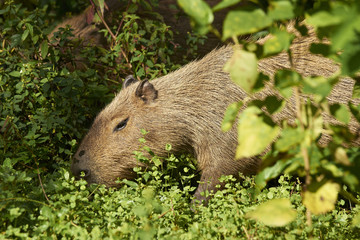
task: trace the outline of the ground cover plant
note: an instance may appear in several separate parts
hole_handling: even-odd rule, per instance
[[[301,103],[299,110],[299,123],[297,127],[285,127],[279,141],[264,158],[264,170],[255,177],[247,177],[240,183],[230,176],[222,178],[226,183],[224,190],[214,193],[208,205],[192,209],[191,201],[198,177],[195,167],[197,161],[188,155],[174,156],[169,145],[163,147],[170,153],[162,162],[156,155],[149,159],[141,153],[148,150],[145,139],[139,139],[139,148],[133,156],[150,165],[147,169],[136,168],[139,177],[133,181],[124,180],[121,188],[117,190],[95,185],[87,186],[85,180],[76,181],[69,172],[70,159],[83,135],[87,130],[96,114],[114,95],[121,87],[121,81],[129,72],[142,79],[160,76],[178,67],[182,62],[173,62],[172,31],[160,20],[140,18],[136,13],[140,7],[150,10],[156,7],[157,1],[124,1],[125,10],[119,12],[118,21],[103,30],[108,39],[109,49],[91,46],[71,38],[72,30],[66,26],[48,40],[48,35],[56,23],[69,9],[75,12],[93,3],[100,16],[104,5],[104,1],[69,1],[65,7],[63,1],[34,1],[27,3],[9,0],[0,3],[0,239],[28,238],[75,239],[268,239],[307,239],[313,237],[321,239],[359,239],[360,233],[359,194],[359,154],[357,148],[344,148],[342,143],[352,137],[344,127],[332,128],[334,143],[326,148],[319,148],[315,141],[321,119],[314,107]],[[243,86],[241,75],[234,73],[235,78],[250,94],[256,91],[258,75],[253,75],[251,65],[259,59],[283,51],[288,51],[292,36],[282,31],[280,25],[290,19],[305,16],[318,30],[318,34],[334,41],[334,45],[314,45],[312,50],[333,58],[341,64],[341,72],[330,80],[313,78],[314,85],[308,84],[310,93],[318,95],[316,107],[326,109],[324,86],[331,89],[339,76],[348,75],[357,80],[359,47],[360,5],[355,1],[251,1],[255,5],[230,11],[225,20],[222,33],[211,25],[214,12],[234,5],[242,1],[222,1],[211,9],[204,1],[178,1],[184,12],[191,16],[194,28],[202,34],[211,31],[223,38],[245,44],[246,58],[252,83]],[[263,30],[275,34],[277,40],[264,45],[265,49],[236,39],[241,34],[256,34]],[[290,86],[300,87],[299,82],[310,83],[292,71],[282,71],[278,74],[289,81],[278,87],[285,93]],[[346,123],[350,116],[343,105],[329,107],[329,112]],[[233,123],[241,104],[234,104],[226,113],[223,130]],[[262,103],[256,102],[247,112],[256,122],[255,129],[264,126],[257,110]],[[261,147],[250,153],[239,152],[239,154],[257,154],[274,139],[258,139]],[[359,106],[348,104],[354,117],[359,119]],[[189,42],[196,53],[195,37],[190,37]],[[77,70],[78,62],[85,60],[84,67]],[[237,21],[251,23],[256,25],[237,24]],[[356,84],[354,98],[358,94]]]

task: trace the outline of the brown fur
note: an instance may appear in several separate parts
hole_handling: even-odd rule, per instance
[[[206,184],[200,184],[195,194],[197,199],[203,199],[199,194],[206,189],[214,190],[220,176],[232,174],[236,176],[240,172],[247,174],[255,173],[259,165],[259,158],[242,159],[235,161],[234,157],[237,140],[236,125],[231,131],[225,133],[221,131],[220,127],[226,107],[231,103],[242,100],[246,97],[246,93],[231,81],[228,74],[223,71],[224,64],[232,56],[233,46],[227,46],[213,51],[200,60],[191,63],[178,70],[163,77],[142,84],[131,80],[114,99],[97,117],[87,136],[86,135],[73,159],[72,170],[77,177],[80,171],[85,171],[88,182],[104,183],[108,186],[116,186],[114,179],[119,178],[132,178],[134,174],[131,169],[139,164],[133,156],[133,151],[139,148],[140,129],[145,129],[149,132],[146,136],[148,146],[159,156],[166,156],[165,145],[170,143],[174,152],[189,152],[194,154],[198,161],[198,168],[201,172],[201,181]],[[317,41],[314,37],[304,38],[299,36],[295,41],[292,47],[294,55],[293,63],[296,70],[303,75],[320,75],[329,76],[339,68],[329,60],[319,56],[311,55],[307,50],[310,43]],[[278,69],[291,67],[286,53],[259,61],[259,70],[271,75]],[[341,102],[350,101],[354,80],[345,77],[338,85],[336,89],[329,97],[330,101]],[[294,107],[290,102],[286,108],[273,119],[292,119],[294,115]],[[265,90],[258,94],[259,98],[277,93],[268,86]],[[126,127],[121,130],[114,132],[114,128],[125,119],[128,119]],[[327,118],[331,122],[336,123],[335,119]],[[356,125],[352,129],[358,129]]]

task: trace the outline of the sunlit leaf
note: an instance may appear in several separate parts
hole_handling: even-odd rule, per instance
[[[247,217],[261,222],[268,226],[275,227],[281,227],[286,225],[295,220],[297,214],[295,208],[294,210],[289,199],[272,199],[260,205],[253,211],[247,213],[246,216]]]
[[[320,11],[310,16],[307,16],[306,20],[306,24],[307,23],[313,26],[320,27],[335,25],[340,23],[341,21],[341,17],[337,16],[334,16],[334,15],[327,11]]]
[[[268,57],[269,56],[288,50],[294,37],[295,36],[291,34],[286,31],[277,31],[274,33],[272,33],[272,37],[267,40],[264,44],[264,56]]]
[[[352,226],[355,227],[360,228],[360,212],[358,212],[353,218],[352,222]]]
[[[223,30],[223,41],[233,36],[237,36],[245,34],[254,33],[262,29],[271,25],[272,21],[265,13],[262,9],[258,8],[241,8],[243,9],[232,10],[228,13],[224,21]]]
[[[320,187],[312,185],[316,189],[311,189],[312,186],[309,186],[307,191],[304,192],[303,199],[303,204],[312,212],[310,213],[316,214],[316,215],[325,213],[330,211],[334,209],[340,187],[337,183],[327,182],[326,183],[320,186]]]
[[[230,60],[225,64],[224,69],[225,71],[230,73],[230,76],[233,81],[247,92],[251,92],[256,83],[257,78],[259,74],[257,70],[257,59],[255,54],[253,53],[238,49],[236,49],[233,54]]]
[[[333,116],[338,120],[344,123],[349,123],[350,119],[350,113],[348,109],[345,105],[341,104],[334,104],[330,106],[330,111]]]
[[[194,26],[197,31],[201,34],[206,34],[209,29],[208,30],[208,25],[212,23],[214,19],[214,17],[211,9],[207,3],[205,1],[201,0],[178,0],[178,3],[185,12],[187,14],[192,18],[195,23]]]
[[[294,146],[301,143],[303,141],[304,137],[304,132],[299,128],[294,128],[286,127],[281,133],[281,134],[280,138],[276,141],[275,146],[276,149],[283,152],[287,151]]]
[[[215,12],[234,5],[242,1],[240,0],[224,0],[222,1],[216,5],[214,6],[212,10]]]
[[[221,128],[223,132],[229,131],[232,127],[238,113],[243,104],[242,102],[237,102],[229,105],[225,113]]]
[[[294,5],[289,1],[270,1],[270,4],[268,10],[268,15],[274,20],[278,20],[291,19],[295,17],[294,10]]]
[[[320,76],[316,76],[318,77],[309,77],[303,78],[304,89],[303,89],[305,93],[307,93],[317,95],[323,98],[327,97],[331,91],[334,83],[336,82],[336,79],[330,79]]]
[[[280,128],[272,123],[271,119],[265,116],[259,108],[254,106],[251,106],[246,109],[240,114],[238,126],[238,139],[239,143],[236,152],[236,159],[254,156],[263,152],[268,145],[273,141],[275,137],[279,134]]]

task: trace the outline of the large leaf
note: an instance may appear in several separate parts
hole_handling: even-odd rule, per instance
[[[268,226],[275,227],[281,227],[286,225],[295,220],[297,215],[296,210],[292,209],[291,203],[289,199],[272,199],[260,205],[253,211],[247,213],[246,216],[247,217],[261,222]]]
[[[346,124],[349,123],[350,119],[350,113],[348,109],[345,105],[341,104],[334,104],[330,106],[330,111],[333,116],[338,120]]]
[[[259,74],[257,70],[257,59],[255,54],[253,53],[238,49],[236,49],[233,54],[229,61],[224,65],[224,71],[229,72],[231,78],[235,83],[241,87],[247,92],[251,92],[257,81],[257,78]]]
[[[272,32],[272,37],[267,40],[264,44],[264,56],[266,57],[274,55],[284,51],[288,50],[294,37],[294,35],[289,33],[286,31],[277,31],[273,33]]]
[[[231,37],[236,36],[252,33],[254,33],[262,29],[271,25],[272,21],[265,13],[262,9],[258,8],[249,8],[245,9],[241,9],[233,10],[228,13],[224,21],[223,32],[223,41]]]
[[[352,221],[352,225],[353,227],[357,227],[360,228],[360,212],[358,212],[354,217]]]
[[[278,20],[291,19],[295,17],[294,10],[294,5],[290,2],[292,1],[270,1],[270,4],[268,10],[269,11],[268,14],[273,20]]]
[[[299,128],[294,128],[286,127],[281,133],[281,137],[276,141],[275,146],[276,150],[283,152],[288,151],[288,150],[296,145],[301,144],[304,138],[304,132]]]
[[[303,203],[312,213],[316,215],[325,213],[330,211],[334,209],[340,187],[337,183],[327,182],[326,183],[319,186],[316,186],[317,184],[310,185],[308,190],[304,192],[303,199]]]
[[[262,153],[266,148],[279,134],[280,128],[276,125],[257,107],[251,106],[246,109],[240,114],[238,128],[238,141],[239,143],[236,152],[236,159],[254,156]]]
[[[205,1],[201,0],[178,0],[178,4],[182,7],[185,12],[186,13],[191,17],[194,22],[193,27],[201,34],[205,34],[209,31],[208,25],[209,25],[213,22],[214,18],[212,11],[208,4]]]
[[[306,93],[313,94],[318,96],[322,99],[323,99],[328,96],[337,80],[336,78],[330,79],[332,78],[327,78],[320,76],[316,76],[318,77],[309,77],[303,78],[304,89],[302,90]]]
[[[222,1],[215,6],[213,7],[213,11],[215,12],[234,5],[240,2],[242,0],[224,0]]]

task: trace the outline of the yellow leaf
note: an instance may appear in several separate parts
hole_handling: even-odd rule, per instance
[[[311,212],[312,213],[316,215],[325,213],[330,211],[334,209],[340,187],[337,183],[326,182],[326,183],[322,185],[314,191],[307,190],[304,194],[303,201],[303,203]]]
[[[248,218],[259,221],[263,223],[268,226],[275,227],[281,227],[287,225],[295,219],[297,215],[296,210],[292,209],[291,203],[289,199],[274,199],[266,202],[260,205],[253,211],[247,213],[246,216]]]

